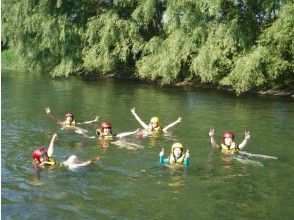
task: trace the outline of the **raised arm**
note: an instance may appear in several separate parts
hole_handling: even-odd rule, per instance
[[[57,136],[57,135],[55,132],[52,137],[51,141],[47,150],[47,154],[49,158],[50,157],[53,155],[54,147],[54,143],[55,139]]]
[[[164,154],[164,149],[163,147],[159,154],[159,160],[160,164],[164,164],[165,163]]]
[[[61,119],[56,118],[51,112],[49,107],[45,107],[45,110],[48,115],[55,120],[56,123],[61,125],[63,123],[59,120]]]
[[[245,136],[243,141],[240,145],[239,143],[239,146],[238,146],[241,151],[244,147],[245,147],[248,142],[248,141],[250,138],[250,136],[249,131],[245,131]]]
[[[215,129],[214,131],[214,129],[210,129],[209,136],[210,136],[211,144],[213,148],[219,148],[219,146],[216,142],[214,136]]]
[[[95,119],[90,121],[80,122],[76,124],[90,124],[98,121],[99,117],[98,114]]]
[[[141,120],[140,117],[136,114],[135,109],[134,107],[132,110],[131,108],[131,113],[133,114],[136,119],[141,125],[144,129],[148,129],[148,125]]]
[[[182,121],[182,119],[180,116],[176,121],[168,125],[161,130],[164,132],[165,132],[170,128],[174,126]]]
[[[189,150],[186,150],[184,161],[184,165],[187,166],[189,166],[190,162],[190,155]]]
[[[121,133],[116,135],[117,138],[121,138],[127,136],[137,133],[140,129],[139,128],[136,130],[131,132],[127,132]]]

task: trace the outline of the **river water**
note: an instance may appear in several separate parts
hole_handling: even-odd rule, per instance
[[[1,128],[1,189],[2,219],[152,219],[292,219],[294,215],[293,143],[294,123],[294,99],[287,98],[249,95],[238,97],[232,94],[212,90],[181,88],[161,88],[136,82],[105,80],[92,82],[75,79],[63,80],[53,80],[43,76],[21,74],[14,71],[2,71]],[[163,126],[175,121],[180,115],[183,119],[181,123],[170,129],[170,133],[165,136],[143,138],[132,135],[116,143],[109,143],[108,148],[103,148],[97,139],[90,139],[70,131],[60,129],[45,113],[45,106],[50,107],[53,114],[62,119],[65,112],[72,111],[79,122],[94,119],[97,114],[101,117],[97,123],[81,126],[89,131],[90,137],[103,120],[111,120],[114,133],[137,130],[140,126],[129,110],[135,106],[137,114],[147,123],[153,115],[160,117]],[[54,132],[58,133],[54,150],[54,158],[59,161],[65,161],[72,153],[83,159],[100,156],[102,161],[73,171],[63,167],[42,171],[37,175],[31,164],[33,150],[40,146],[48,146]],[[250,153],[274,156],[279,159],[267,159],[247,157],[227,157],[219,152],[212,150],[208,134],[210,128],[215,128],[218,143],[223,130],[234,130],[238,144],[244,137],[244,131],[250,130],[251,138],[245,150]],[[181,142],[190,151],[191,163],[188,168],[172,168],[160,165],[158,154],[163,147],[167,155],[173,142]]]

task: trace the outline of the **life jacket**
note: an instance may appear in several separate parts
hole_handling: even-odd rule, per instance
[[[229,146],[225,145],[226,144],[221,143],[221,147],[222,153],[229,154],[234,154],[238,153],[240,149],[239,149],[238,145],[234,142]]]
[[[176,159],[173,154],[172,152],[169,157],[169,163],[172,164],[174,163],[179,164],[183,164],[185,158],[185,154],[183,154],[180,158]]]
[[[111,141],[114,140],[115,136],[111,133],[107,135],[103,135],[103,134],[100,129],[97,129],[96,132],[96,134],[99,138],[101,140]]]
[[[58,166],[58,162],[53,159],[54,158],[49,157],[48,160],[45,165],[47,167],[57,167]]]
[[[73,121],[69,123],[68,121],[64,121],[63,120],[62,125],[67,127],[68,126],[75,126],[76,125],[76,121],[74,119]]]

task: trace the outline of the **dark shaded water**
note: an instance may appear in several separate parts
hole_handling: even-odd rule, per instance
[[[96,82],[86,82],[78,80],[52,80],[39,76],[24,76],[14,72],[2,72],[2,136],[1,141],[2,219],[35,219],[39,218],[68,219],[292,219],[294,213],[293,208],[294,185],[293,176],[293,155],[294,107],[293,99],[273,97],[250,96],[236,97],[230,94],[206,90],[195,90],[175,88],[162,88],[130,82],[107,80]],[[182,116],[183,122],[170,129],[172,133],[167,137],[151,138],[137,138],[133,136],[126,138],[120,146],[141,145],[143,149],[131,150],[112,144],[105,150],[101,148],[98,140],[84,138],[80,135],[59,129],[44,111],[45,106],[50,106],[53,113],[62,119],[65,112],[70,111],[74,113],[78,121],[93,120],[98,113],[101,118],[99,123],[82,126],[93,136],[96,128],[102,120],[111,119],[114,133],[134,130],[140,126],[129,111],[134,105],[140,117],[147,123],[151,117],[156,115],[160,117],[164,126]],[[31,152],[40,145],[48,146],[53,132],[58,133],[53,157],[59,161],[66,160],[70,155],[74,154],[83,159],[99,155],[103,159],[99,163],[73,171],[63,168],[42,171],[37,177],[31,164]],[[208,132],[214,126],[218,137],[225,130],[234,130],[237,142],[242,142],[244,130],[251,131],[251,139],[245,150],[251,153],[277,156],[277,160],[254,159],[248,160],[228,159],[219,152],[211,150]],[[172,169],[158,165],[158,153],[163,146],[167,154],[173,141],[182,142],[191,152],[191,166],[187,169]]]

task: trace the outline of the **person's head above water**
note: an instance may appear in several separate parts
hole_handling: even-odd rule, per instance
[[[48,161],[48,159],[47,150],[42,147],[41,147],[37,149],[32,153],[32,158],[38,162],[41,163],[47,161]]]
[[[65,121],[73,122],[72,121],[74,120],[74,116],[71,112],[67,112],[65,115]]]
[[[181,157],[183,153],[184,149],[184,146],[180,143],[174,143],[171,148],[171,150],[172,154],[176,157]]]
[[[152,128],[156,128],[160,126],[160,119],[157,117],[152,117],[150,120],[150,125]]]
[[[224,144],[230,146],[234,141],[234,133],[230,131],[225,131],[222,136],[222,140]]]
[[[111,122],[109,121],[105,121],[101,124],[100,129],[103,134],[110,134],[111,132]]]

